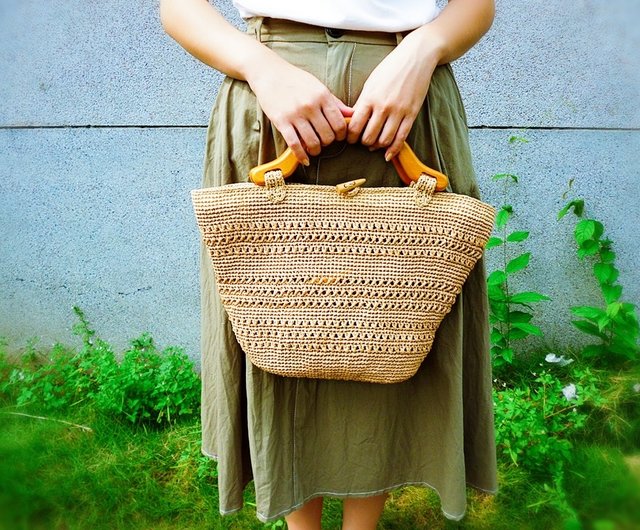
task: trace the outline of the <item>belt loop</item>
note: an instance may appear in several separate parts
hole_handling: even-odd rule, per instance
[[[258,42],[262,42],[262,28],[264,17],[260,16],[256,16],[251,19],[251,22],[254,27],[254,31],[255,37]]]
[[[404,34],[401,32],[396,32],[396,37],[397,45],[399,45],[403,39],[404,38]]]

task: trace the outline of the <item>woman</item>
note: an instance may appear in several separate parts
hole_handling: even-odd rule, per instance
[[[367,175],[367,186],[399,186],[401,182],[388,162],[406,139],[425,163],[447,174],[455,192],[478,196],[470,156],[464,110],[448,63],[461,56],[490,28],[494,14],[493,0],[451,0],[439,14],[434,0],[352,1],[329,0],[312,5],[288,0],[238,0],[234,2],[249,25],[245,34],[232,27],[206,0],[161,0],[161,20],[166,31],[193,56],[227,75],[213,109],[207,137],[203,186],[246,181],[249,168],[275,158],[288,144],[302,164],[293,178],[304,183],[333,183]],[[218,299],[207,254],[202,250],[202,307],[203,453],[218,459],[221,513],[240,510],[244,485],[254,479],[258,516],[263,522],[285,516],[290,529],[319,529],[323,495],[344,498],[343,529],[375,529],[389,490],[407,484],[423,484],[438,491],[446,517],[457,520],[465,515],[465,484],[490,492],[497,490],[484,269],[481,261],[471,273],[455,306],[440,327],[432,350],[416,375],[403,383],[384,385],[339,381],[283,378],[263,372],[246,361]]]

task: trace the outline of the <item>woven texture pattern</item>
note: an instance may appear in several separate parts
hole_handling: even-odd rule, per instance
[[[399,382],[413,376],[430,349],[439,324],[450,310],[469,273],[482,253],[493,226],[494,208],[476,199],[447,192],[433,194],[433,179],[424,176],[410,188],[362,188],[351,196],[340,195],[333,186],[282,183],[281,175],[271,176],[265,187],[242,183],[191,191],[196,218],[213,263],[218,290],[239,344],[255,365],[267,371],[286,376],[354,380],[381,383]]]

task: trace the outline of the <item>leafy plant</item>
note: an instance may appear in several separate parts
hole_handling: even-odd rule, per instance
[[[171,347],[159,352],[150,335],[145,333],[131,342],[131,346],[123,355],[122,360],[118,362],[111,346],[97,337],[81,309],[74,307],[78,322],[74,325],[73,332],[81,337],[83,345],[79,351],[57,344],[47,354],[39,353],[31,343],[17,366],[12,367],[8,381],[0,390],[7,394],[14,393],[18,406],[33,405],[45,411],[58,411],[88,401],[94,404],[97,410],[138,423],[152,420],[158,423],[170,423],[181,417],[195,416],[198,411],[200,392],[200,379],[193,369],[193,364],[180,348]]]
[[[203,454],[201,450],[201,442],[202,430],[199,422],[187,431],[186,442],[183,446],[176,463],[176,468],[184,468],[188,470],[192,477],[195,477],[199,483],[209,483],[213,485],[217,485],[217,463],[210,457]]]
[[[580,219],[575,226],[574,237],[577,244],[577,255],[580,260],[593,259],[592,272],[599,285],[604,301],[604,306],[573,306],[570,311],[580,319],[572,322],[577,329],[599,339],[599,343],[587,345],[582,351],[583,356],[603,364],[612,366],[627,361],[636,361],[640,356],[640,348],[638,342],[640,331],[635,305],[622,301],[622,286],[618,283],[619,271],[615,265],[615,254],[611,240],[604,237],[604,227],[602,223],[594,219],[583,218],[584,208],[584,200],[576,199],[568,202],[559,212],[558,219],[562,219],[570,210]]]
[[[10,385],[9,381],[12,370],[12,366],[8,359],[6,351],[5,352],[6,342],[4,338],[0,338],[0,399],[10,398]]]
[[[603,400],[598,385],[598,379],[589,368],[568,368],[566,373],[555,373],[564,369],[561,364],[548,368],[544,368],[538,373],[532,373],[534,380],[512,388],[494,389],[496,439],[499,453],[515,465],[520,466],[535,474],[559,476],[564,465],[571,460],[572,443],[570,438],[585,428],[590,407],[601,404]]]
[[[531,252],[524,252],[514,256],[510,251],[513,245],[518,245],[527,240],[529,236],[529,231],[508,231],[508,223],[514,213],[513,205],[505,203],[499,210],[496,217],[496,229],[500,235],[490,237],[486,249],[501,248],[503,268],[493,271],[487,278],[490,309],[491,339],[491,351],[494,368],[500,368],[513,363],[514,351],[512,341],[521,340],[531,335],[542,336],[542,330],[531,322],[533,316],[531,304],[550,299],[546,296],[535,291],[513,292],[508,281],[515,274],[527,268],[531,258]],[[492,176],[493,181],[503,181],[503,196],[506,203],[510,183],[518,183],[518,177],[511,173],[501,173]],[[526,139],[513,136],[509,141],[511,145],[526,143]]]
[[[98,410],[122,416],[134,423],[150,420],[171,422],[181,416],[190,416],[196,413],[198,409],[200,393],[200,382],[193,370],[191,362],[181,349],[173,347],[158,351],[150,335],[146,333],[131,342],[131,348],[125,352],[122,361],[114,366],[113,369],[99,375],[99,391],[93,396]]]

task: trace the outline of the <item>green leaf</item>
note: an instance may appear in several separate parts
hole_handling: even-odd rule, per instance
[[[572,323],[575,327],[581,331],[590,335],[598,337],[604,339],[605,335],[601,333],[597,326],[592,323],[585,320],[580,320],[578,321],[572,321]]]
[[[515,323],[528,323],[533,318],[532,314],[523,311],[519,311],[510,311],[508,316],[510,322]]]
[[[504,227],[507,223],[513,211],[512,207],[509,205],[504,205],[499,211],[496,216],[496,227],[500,228]]]
[[[611,344],[615,344],[624,349],[632,351],[638,351],[639,348],[637,342],[637,337],[629,337],[625,335],[617,335],[611,342]]]
[[[527,267],[529,263],[531,255],[530,253],[525,253],[508,262],[505,269],[507,274],[512,274],[521,270]]]
[[[495,345],[504,346],[504,341],[505,343],[502,333],[496,328],[492,328],[490,336],[490,341],[492,345]]]
[[[602,284],[610,284],[614,283],[617,279],[619,275],[619,270],[614,267],[613,265],[604,263],[595,263],[593,267],[593,271],[594,275],[598,281]]]
[[[513,357],[514,353],[513,349],[509,348],[505,348],[507,349],[502,349],[501,353],[500,351],[500,356],[507,362],[511,364],[513,361]]]
[[[487,250],[503,244],[504,242],[501,238],[493,236],[489,238],[485,247]]]
[[[587,240],[581,243],[580,242],[580,247],[577,252],[578,258],[582,259],[587,256],[596,254],[599,249],[599,245],[597,241],[593,240]]]
[[[578,199],[573,201],[574,213],[576,216],[580,217],[583,215],[584,209],[584,202],[582,199]]]
[[[542,336],[543,334],[539,327],[528,323],[512,323],[512,327],[519,329],[525,332],[530,335]]]
[[[516,328],[513,328],[509,330],[508,334],[508,338],[511,340],[521,340],[525,338],[530,335],[528,333],[520,329]]]
[[[594,236],[596,232],[595,221],[590,219],[588,219],[579,221],[577,224],[574,231],[574,235],[577,242],[581,245],[587,240],[591,240]]]
[[[497,270],[493,272],[488,276],[487,281],[488,285],[499,285],[505,282],[506,280],[506,275],[503,271],[499,270]]]
[[[513,181],[517,183],[518,182],[518,178],[516,175],[508,173],[498,173],[500,174],[495,174],[490,178],[495,181],[501,180],[506,178],[510,178]]]
[[[594,221],[595,228],[594,239],[600,239],[604,232],[604,227],[602,223],[594,220],[593,223]],[[610,247],[611,241],[607,240],[603,240],[602,244]]]
[[[572,208],[576,216],[581,217],[583,213],[584,207],[584,200],[580,199],[576,199],[578,200],[573,200],[568,203],[562,208],[558,214],[558,220],[562,219],[568,212]]]
[[[539,302],[545,300],[550,300],[550,298],[540,293],[534,292],[523,292],[512,295],[508,300],[512,303],[525,304]]]
[[[614,302],[612,303],[607,305],[606,311],[606,315],[611,318],[615,318],[622,309],[622,304],[619,302]]]
[[[636,335],[640,333],[638,319],[636,313],[635,307],[633,304],[623,303],[621,312],[618,316],[624,323],[633,328]]]
[[[509,144],[522,143],[529,143],[529,140],[523,137],[514,135],[508,139]]]
[[[508,318],[508,306],[504,303],[493,303],[492,304],[490,300],[491,315],[495,321],[502,322],[507,322]]]
[[[507,297],[500,285],[488,285],[488,295],[490,299],[495,302],[503,302],[507,300]]]
[[[579,317],[586,318],[590,320],[595,321],[601,318],[606,315],[605,311],[599,308],[594,307],[590,306],[575,306],[570,309],[573,314]]]
[[[616,257],[615,252],[603,246],[600,251],[600,258],[603,264],[604,263],[613,263]]]
[[[612,320],[609,316],[605,314],[605,315],[599,318],[596,322],[597,325],[601,332],[602,331],[606,328],[606,327],[610,325]]]
[[[634,359],[637,353],[637,349],[635,350],[627,345],[621,344],[616,342],[609,344],[609,350],[618,355],[625,357],[629,359]]]
[[[529,236],[530,233],[527,231],[515,231],[513,232],[507,236],[506,240],[510,242],[520,242],[526,240]]]

